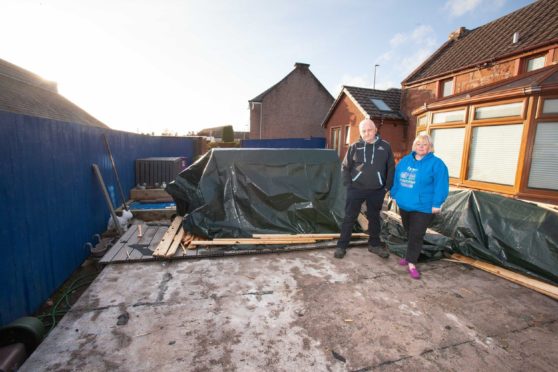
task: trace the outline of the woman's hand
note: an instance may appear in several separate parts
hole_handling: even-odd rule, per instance
[[[441,212],[441,208],[438,208],[432,207],[432,214],[439,214]]]

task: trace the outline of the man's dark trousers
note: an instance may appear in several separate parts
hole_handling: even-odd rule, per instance
[[[337,247],[344,248],[348,247],[354,225],[360,212],[362,203],[366,200],[367,206],[368,231],[369,237],[369,245],[374,246],[381,246],[380,233],[381,226],[380,223],[380,211],[382,207],[386,191],[382,188],[377,190],[351,188],[350,186],[347,190],[347,196],[345,208],[345,214],[342,225],[340,237],[337,243]]]

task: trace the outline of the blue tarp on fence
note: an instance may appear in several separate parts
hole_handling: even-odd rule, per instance
[[[325,148],[326,142],[325,138],[317,137],[313,137],[308,139],[300,138],[276,139],[266,139],[258,140],[260,139],[242,140],[241,143],[241,147],[244,148]]]
[[[83,244],[92,240],[92,235],[105,231],[109,213],[101,189],[91,167],[92,163],[97,163],[116,206],[122,203],[103,138],[105,132],[109,142],[126,198],[135,181],[134,161],[138,158],[184,156],[190,163],[194,156],[194,140],[182,137],[154,137],[4,112],[0,112],[0,193],[2,209],[0,215],[0,327],[19,317],[32,314],[69,276],[84,260],[90,253]]]

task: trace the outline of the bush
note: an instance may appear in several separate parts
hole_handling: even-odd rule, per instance
[[[233,127],[230,125],[223,127],[222,134],[222,142],[224,142],[229,143],[234,142],[234,134]]]

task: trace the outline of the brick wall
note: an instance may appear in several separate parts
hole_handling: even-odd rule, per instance
[[[321,124],[334,100],[332,96],[323,88],[310,71],[308,65],[297,64],[295,70],[263,97],[262,104],[254,103],[250,109],[250,139],[260,139],[260,117],[261,119],[261,139],[324,137],[324,131]]]
[[[331,141],[333,128],[341,128],[341,137],[342,145],[339,157],[343,159],[348,148],[347,142],[350,144],[356,142],[360,137],[358,125],[365,117],[363,112],[357,107],[349,97],[344,94],[339,101],[325,126],[327,148],[332,148]],[[399,160],[406,152],[406,126],[403,121],[387,120],[381,121],[381,119],[372,118],[378,128],[380,136],[391,144],[396,160]],[[349,141],[346,141],[345,134],[345,129],[348,124],[350,126],[349,135]]]
[[[517,65],[519,61],[515,59],[492,65],[485,68],[472,70],[454,75],[454,94],[456,94],[499,81],[510,78],[516,75],[518,71]],[[404,86],[402,92],[402,98],[401,111],[408,120],[409,128],[408,146],[413,141],[416,131],[416,117],[413,117],[412,112],[426,103],[426,105],[438,99],[438,82],[439,81],[432,81],[409,87]]]

